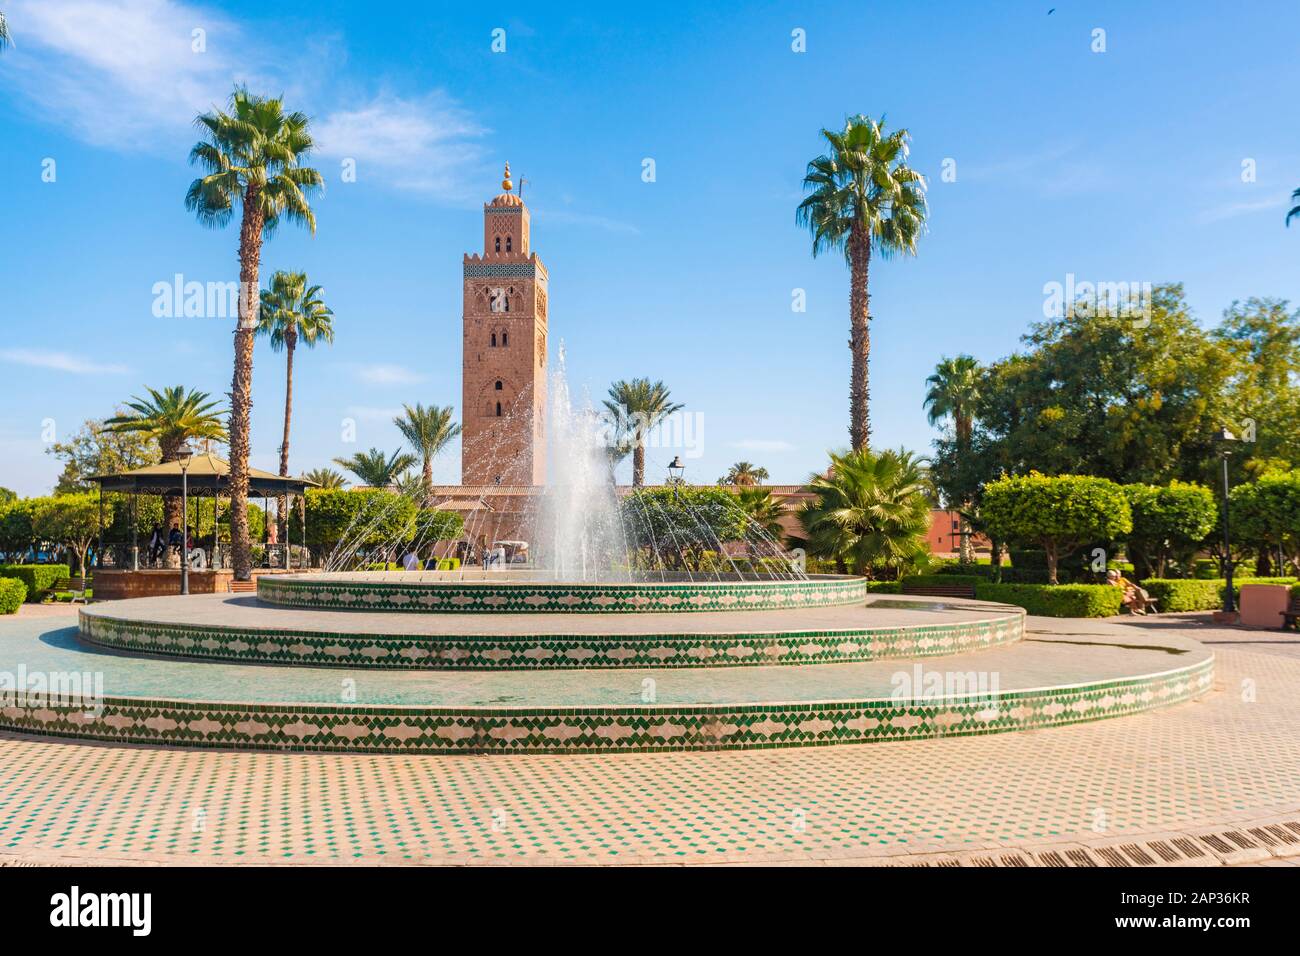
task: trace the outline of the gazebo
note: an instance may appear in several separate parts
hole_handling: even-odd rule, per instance
[[[188,573],[192,593],[210,593],[228,588],[234,573],[217,565],[219,499],[230,494],[230,467],[227,461],[209,452],[192,454],[186,467],[176,460],[119,473],[90,476],[103,493],[125,494],[130,498],[130,558],[126,566],[115,569],[95,569],[95,595],[97,599],[106,599],[180,593],[180,568],[149,569],[140,567],[136,501],[139,495],[181,497],[183,492],[195,500],[193,513],[197,519],[204,498],[212,499],[212,563],[210,567]],[[249,467],[248,495],[265,499],[302,497],[308,487],[316,487],[315,483],[300,477],[286,477]],[[290,542],[284,541],[283,568],[254,568],[254,574],[288,570],[291,564]],[[303,534],[304,563],[306,552],[304,521]],[[100,540],[103,536],[102,507]]]

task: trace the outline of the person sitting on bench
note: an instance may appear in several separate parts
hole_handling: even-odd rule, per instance
[[[1123,606],[1134,614],[1145,615],[1150,601],[1149,594],[1144,589],[1123,577],[1118,570],[1110,569],[1107,573],[1107,583],[1124,589]]]

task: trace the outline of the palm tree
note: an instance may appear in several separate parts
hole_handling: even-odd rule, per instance
[[[390,458],[383,452],[375,447],[365,452],[359,452],[348,458],[335,458],[334,462],[355,475],[361,484],[377,488],[384,488],[395,485],[404,473],[417,462],[415,456],[399,448]]]
[[[670,391],[661,380],[651,383],[647,377],[613,382],[608,391],[609,398],[603,402],[608,420],[614,427],[622,442],[631,445],[633,457],[633,487],[644,486],[645,461],[645,435],[684,405],[670,402]]]
[[[1293,191],[1291,199],[1295,204],[1288,212],[1284,223],[1289,227],[1290,222],[1293,217],[1300,216],[1300,187]]]
[[[191,439],[225,441],[228,435],[221,419],[225,412],[206,392],[191,390],[187,393],[180,385],[158,389],[146,388],[149,398],[134,397],[125,405],[133,414],[118,415],[105,421],[106,430],[118,433],[137,433],[154,440],[158,446],[162,463],[175,461]],[[180,523],[181,503],[173,495],[164,499],[166,529]]]
[[[779,543],[785,534],[782,519],[787,513],[787,509],[782,501],[773,497],[769,489],[754,487],[741,487],[735,493],[739,507],[745,514],[750,524],[761,532],[761,536]],[[753,553],[754,535],[746,535],[746,542],[752,558]]]
[[[286,353],[286,385],[283,436],[280,448],[280,476],[289,476],[289,446],[293,393],[293,367],[295,350],[299,343],[311,349],[319,341],[328,344],[333,342],[332,310],[326,307],[321,297],[322,291],[319,285],[307,286],[306,273],[278,271],[273,275],[270,289],[262,290],[257,333],[268,337],[273,351]],[[287,540],[287,495],[277,497],[277,512],[281,525],[281,540]]]
[[[461,433],[461,426],[452,421],[454,410],[453,406],[441,407],[435,405],[427,408],[417,403],[414,407],[403,404],[404,415],[394,418],[393,422],[422,460],[422,482],[423,496],[427,505],[432,495],[432,461],[451,440]]]
[[[4,13],[0,11],[0,50],[2,50],[10,44],[11,38]]]
[[[952,418],[958,454],[964,457],[970,455],[975,410],[980,397],[982,370],[976,359],[970,355],[962,354],[954,358],[943,357],[926,381],[929,388],[923,403],[927,410],[928,420],[932,426],[947,418]],[[961,517],[959,559],[962,564],[973,563],[974,555],[970,522],[965,515],[971,511],[972,503],[968,498],[960,502]]]
[[[317,485],[323,490],[339,490],[345,486],[347,479],[342,474],[329,468],[317,468],[305,473],[303,477]]]
[[[850,313],[851,384],[850,389],[850,438],[854,450],[867,447],[870,439],[868,362],[870,353],[868,273],[873,250],[886,259],[896,254],[915,254],[916,239],[924,230],[927,212],[924,177],[906,165],[909,134],[902,128],[886,135],[884,119],[878,122],[860,114],[848,119],[842,132],[822,129],[831,151],[809,162],[803,184],[810,191],[796,210],[796,221],[812,232],[814,257],[827,250],[842,251],[851,270]]]
[[[239,314],[235,338],[230,420],[230,520],[234,577],[242,582],[251,578],[251,554],[247,510],[252,361],[260,310],[257,299],[262,241],[284,221],[306,225],[314,235],[316,221],[307,197],[324,183],[320,172],[301,164],[313,146],[307,116],[299,112],[284,113],[281,99],[255,96],[239,86],[231,96],[229,112],[218,109],[197,116],[196,123],[208,136],[192,148],[189,161],[207,172],[191,183],[184,203],[206,227],[223,227],[233,218],[236,203],[240,204],[241,222],[239,245],[240,275]]]
[[[718,481],[719,485],[729,485],[735,487],[752,487],[760,484],[768,479],[769,473],[766,468],[754,466],[751,462],[741,461],[732,465],[725,476]]]
[[[911,452],[862,450],[832,453],[829,474],[813,474],[807,487],[816,497],[801,508],[797,515],[806,535],[800,541],[810,555],[834,560],[841,569],[850,568],[858,574],[883,572],[891,578],[922,562],[927,552],[926,538],[930,515],[930,482],[919,460]]]

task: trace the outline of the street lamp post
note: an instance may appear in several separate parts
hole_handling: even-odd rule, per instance
[[[1231,540],[1229,515],[1230,495],[1228,461],[1231,454],[1231,444],[1239,440],[1230,430],[1225,427],[1216,432],[1215,440],[1219,444],[1222,466],[1224,572],[1226,585],[1223,609],[1224,615],[1235,615],[1236,609],[1233,580],[1233,564],[1230,547]]]
[[[188,493],[187,472],[193,456],[192,450],[184,446],[179,453],[177,458],[182,474],[182,494],[181,565],[181,594],[186,595],[190,594],[189,585],[188,520]]]
[[[683,481],[685,467],[681,461],[680,456],[675,456],[673,460],[667,465],[669,484],[673,485],[675,499],[680,496],[678,490]]]

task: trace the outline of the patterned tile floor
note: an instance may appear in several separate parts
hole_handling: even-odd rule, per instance
[[[1038,633],[1129,633],[1138,644],[1150,627],[1177,629],[1211,644],[1219,655],[1216,690],[1199,701],[1125,719],[1033,732],[958,739],[776,751],[599,756],[431,757],[181,751],[0,736],[0,862],[275,863],[623,863],[868,862],[896,854],[1092,841],[1237,823],[1274,814],[1300,815],[1300,662],[1292,635],[1205,629],[1184,620],[1161,618],[1130,628],[1108,623],[1029,620]]]

